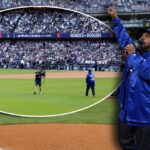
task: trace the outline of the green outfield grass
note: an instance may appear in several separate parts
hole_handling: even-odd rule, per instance
[[[2,79],[0,80],[1,84],[0,95],[0,111],[24,115],[47,115],[60,114],[78,110],[79,109],[86,107],[98,101],[103,98],[116,88],[119,83],[118,79],[112,78],[107,79],[103,78],[97,78],[96,81],[96,97],[91,96],[91,92],[89,97],[85,97],[85,79],[46,79],[46,81],[43,87],[43,92],[40,96],[40,94],[35,95],[33,94],[33,90],[34,80],[30,79]]]
[[[41,123],[72,123],[91,124],[117,124],[119,108],[118,101],[117,97],[112,99],[108,99],[98,104],[93,107],[83,111],[68,115],[56,117],[48,118],[33,118],[17,117],[8,115],[0,114],[0,124],[22,124]]]

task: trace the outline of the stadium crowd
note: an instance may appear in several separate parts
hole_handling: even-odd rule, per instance
[[[116,7],[118,11],[123,12],[134,12],[149,11],[150,5],[150,1],[148,0],[64,0],[66,1],[58,0],[1,0],[0,5],[1,9],[13,7],[28,5],[41,5],[58,6],[68,8],[81,11],[81,12],[94,13],[104,12],[108,6],[112,5]]]
[[[106,68],[108,67],[115,70],[119,70],[121,63],[121,55],[118,51],[118,45],[114,42],[106,41],[102,40],[100,41],[82,40],[78,40],[72,41],[74,40],[46,41],[40,41],[14,40],[16,41],[8,40],[3,40],[0,44],[0,67],[3,68],[36,68],[36,66],[49,64],[47,66],[54,65],[56,66],[60,64],[63,65],[97,65],[97,67],[102,67]]]
[[[62,32],[67,33],[65,32],[74,33],[95,33],[99,32],[99,33],[103,32],[107,32],[110,30],[106,26],[96,20],[78,13],[56,9],[22,9],[20,10],[14,10],[6,12],[1,13],[0,16],[0,32],[7,33],[47,33],[58,32]]]

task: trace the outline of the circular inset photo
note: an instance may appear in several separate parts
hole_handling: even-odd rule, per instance
[[[102,22],[92,17],[79,12],[58,7],[38,6],[30,6],[28,7],[21,7],[4,10],[0,12],[0,69],[0,81],[1,85],[0,92],[0,112],[12,115],[31,117],[48,117],[64,115],[77,112],[93,106],[99,103],[112,94],[119,84],[120,80],[121,58],[121,52],[118,51],[119,47],[111,29]]]

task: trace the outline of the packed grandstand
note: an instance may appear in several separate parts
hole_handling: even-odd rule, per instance
[[[111,29],[106,26],[102,23],[90,17],[77,13],[59,9],[39,8],[26,8],[14,10],[5,11],[0,14],[0,31],[2,39],[0,45],[0,68],[35,68],[40,65],[44,66],[47,69],[56,69],[79,70],[86,70],[90,66],[94,67],[97,70],[101,70],[116,71],[120,69],[121,61],[121,54],[118,50],[118,46],[115,40],[111,36]],[[47,38],[46,35],[52,35],[52,37]],[[97,38],[97,33],[99,33]],[[84,35],[83,37],[80,35]],[[105,34],[105,38],[103,37]]]
[[[57,32],[82,33],[95,33],[100,32],[98,33],[104,32],[108,32],[111,30],[110,29],[96,20],[81,14],[68,11],[66,11],[58,9],[47,9],[46,8],[36,9],[30,8],[32,9],[21,9],[14,11],[15,10],[9,11],[7,11],[0,14],[0,32],[8,33],[12,32],[19,33],[39,33],[41,34],[46,33]]]
[[[116,40],[112,35],[112,31],[108,27],[94,19],[78,13],[77,13],[60,9],[33,7],[28,9],[23,8],[23,9],[12,10],[0,13],[0,35],[1,39],[0,48],[0,68],[35,68],[40,65],[42,65],[48,69],[85,70],[91,65],[95,70],[106,71],[121,71],[121,52]],[[12,7],[32,5],[37,5],[58,6],[82,11],[93,15],[95,12],[97,18],[110,26],[110,18],[104,14],[109,5],[117,8],[121,15],[125,26],[131,35],[135,34],[134,38],[138,37],[139,31],[144,28],[150,27],[150,17],[149,13],[150,1],[148,0],[82,0],[67,0],[65,1],[57,0],[1,0],[0,4],[0,8],[3,9]],[[137,14],[140,12],[145,12],[142,14]]]
[[[116,71],[120,69],[120,58],[121,56],[118,51],[118,46],[116,43],[104,40],[100,41],[82,40],[78,41],[80,40],[54,41],[38,41],[32,40],[34,41],[22,40],[24,41],[19,40],[11,41],[5,40],[0,43],[0,67],[5,68],[35,68],[40,65],[44,66],[48,69],[56,69],[79,70],[84,70],[91,65],[95,67],[96,67],[97,64],[97,70],[99,70]]]
[[[107,7],[111,5],[115,6],[117,8],[119,12],[136,12],[145,11],[149,11],[150,5],[150,1],[148,0],[63,0],[65,1],[59,0],[1,0],[0,5],[1,8],[3,9],[13,7],[28,5],[45,5],[56,6],[78,10],[82,12],[89,13],[93,13],[106,12]]]

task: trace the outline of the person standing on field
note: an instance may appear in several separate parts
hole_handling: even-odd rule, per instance
[[[86,89],[86,94],[85,94],[87,97],[90,89],[92,90],[92,95],[95,96],[95,83],[94,74],[92,73],[92,69],[90,69],[89,68],[88,73],[86,77],[86,86],[87,84]]]
[[[40,69],[36,72],[35,73],[35,81],[34,94],[38,94],[37,93],[38,90],[40,95],[42,91],[42,79],[46,80],[45,79],[45,75],[46,76],[45,72],[46,71],[41,68],[38,68]]]

